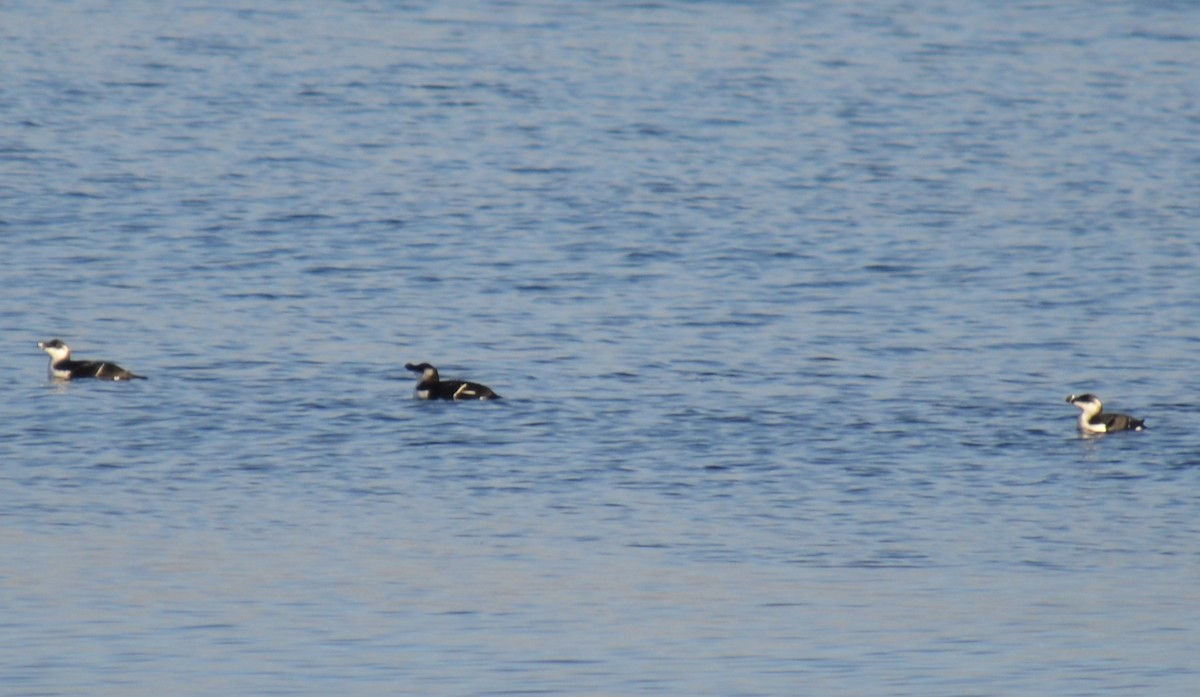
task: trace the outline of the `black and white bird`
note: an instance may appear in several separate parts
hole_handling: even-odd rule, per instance
[[[502,398],[490,388],[482,384],[460,380],[441,380],[438,371],[433,365],[426,363],[413,364],[408,362],[405,366],[408,370],[422,374],[415,388],[415,395],[417,399],[426,400],[486,400]]]
[[[144,376],[138,375],[114,363],[101,361],[79,361],[71,360],[71,350],[65,342],[57,338],[47,341],[38,341],[38,347],[50,355],[49,373],[55,378],[66,380],[81,378],[92,378],[117,381],[136,379],[144,379]]]
[[[1079,429],[1086,433],[1104,433],[1129,430],[1140,431],[1144,429],[1144,419],[1138,419],[1128,415],[1119,413],[1102,413],[1103,405],[1101,401],[1096,395],[1089,393],[1078,395],[1070,395],[1065,402],[1075,405],[1082,412],[1079,418]]]

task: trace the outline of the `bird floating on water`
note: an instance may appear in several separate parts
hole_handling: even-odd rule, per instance
[[[460,380],[441,380],[437,369],[429,363],[407,363],[405,366],[408,370],[422,374],[415,388],[415,395],[417,399],[428,400],[450,400],[454,401],[471,400],[489,400],[502,398],[490,388],[482,384]]]
[[[1102,413],[1103,405],[1101,401],[1096,395],[1089,393],[1078,395],[1070,395],[1065,401],[1074,405],[1082,411],[1078,420],[1080,430],[1089,433],[1104,433],[1127,430],[1140,431],[1144,429],[1144,419],[1138,419],[1123,413]]]
[[[38,341],[38,347],[50,355],[49,373],[55,378],[65,380],[80,378],[92,378],[116,381],[136,379],[145,379],[144,376],[138,375],[114,363],[103,361],[81,361],[71,360],[71,350],[65,342],[57,338],[47,341]]]

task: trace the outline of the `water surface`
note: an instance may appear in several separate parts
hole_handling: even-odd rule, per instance
[[[322,3],[263,10],[253,3],[7,3],[0,11],[0,323],[8,397],[0,406],[0,659],[4,695],[948,695],[1194,695],[1200,682],[1197,405],[1200,219],[1200,10],[1187,3],[728,3]],[[35,341],[54,337],[150,376],[139,382],[51,384]],[[486,382],[507,398],[492,404],[415,403],[405,361],[432,361],[446,375]],[[1148,432],[1082,439],[1065,396],[1089,390],[1149,422]]]

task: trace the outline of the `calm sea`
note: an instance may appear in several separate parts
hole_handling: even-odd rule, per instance
[[[531,2],[12,1],[0,4],[0,623],[0,696],[143,697],[210,695],[654,695],[875,697],[1063,696],[1194,697],[1200,684],[1200,5],[1174,1],[958,2]],[[51,383],[37,340],[64,338],[81,358],[114,360],[150,378],[130,383]],[[407,360],[490,385],[507,399],[492,404],[417,403]],[[1088,391],[1149,422],[1149,431],[1081,439],[1066,395]]]

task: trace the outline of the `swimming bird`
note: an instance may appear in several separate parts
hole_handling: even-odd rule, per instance
[[[429,363],[422,363],[416,364],[408,363],[404,366],[411,371],[422,374],[415,389],[416,399],[429,400],[439,399],[444,400],[486,400],[502,398],[490,388],[482,384],[459,380],[441,380],[437,369]]]
[[[1128,415],[1119,413],[1102,413],[1103,405],[1100,399],[1093,394],[1088,393],[1079,395],[1070,395],[1065,401],[1079,408],[1082,412],[1079,418],[1079,430],[1089,433],[1103,433],[1126,430],[1141,431],[1144,427],[1144,419],[1138,419]]]
[[[37,346],[51,356],[49,370],[53,378],[68,380],[78,378],[92,378],[117,381],[136,379],[146,379],[142,375],[137,375],[114,363],[101,361],[71,361],[71,350],[65,342],[57,338],[49,341],[39,341]]]

